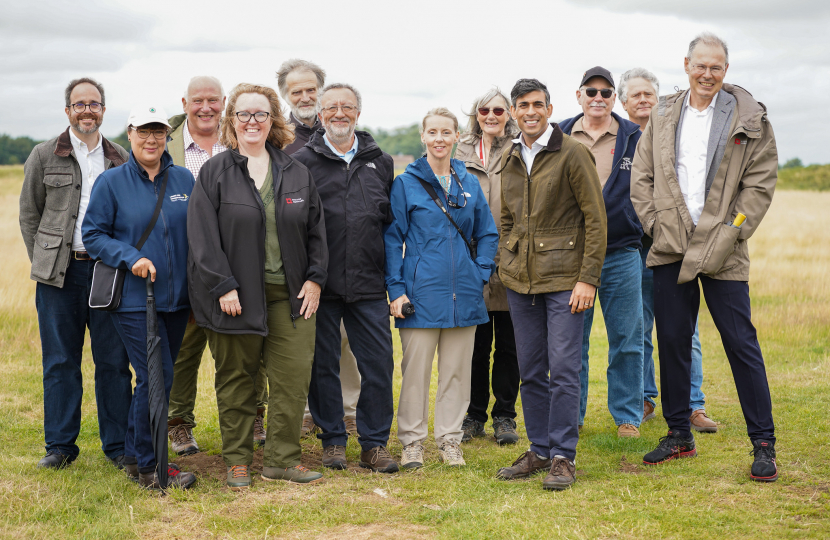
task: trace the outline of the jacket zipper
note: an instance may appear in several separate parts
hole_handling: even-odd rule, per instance
[[[251,176],[247,167],[248,159],[246,156],[245,167],[245,171],[248,177],[250,189],[252,189],[255,199],[258,202],[261,215],[263,219],[262,223],[263,235],[264,236],[266,227],[265,220],[267,219],[264,206],[255,182]],[[265,315],[264,325],[267,331],[267,302],[264,293],[262,299],[263,312]],[[261,254],[263,263],[261,273],[261,281],[263,285],[263,294],[264,292],[264,275],[265,247],[263,243],[263,248]],[[272,186],[273,184],[273,177],[272,179]]]
[[[168,310],[172,309],[172,301],[173,297],[172,282],[173,271],[172,266],[172,259],[169,238],[169,232],[163,209],[163,200],[162,202],[162,208],[160,211],[160,217],[162,221],[164,241],[167,257],[167,261],[168,277],[167,282],[168,292],[167,296]],[[154,191],[160,186],[154,185]],[[160,193],[156,191],[157,199]]]

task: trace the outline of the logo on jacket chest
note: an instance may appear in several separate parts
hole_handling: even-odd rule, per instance
[[[287,205],[288,204],[298,204],[304,202],[305,202],[303,198],[293,198],[287,197],[285,200]]]
[[[620,165],[620,170],[624,170],[629,171],[631,170],[632,160],[628,157],[624,157],[621,162]]]
[[[189,198],[187,194],[177,194],[175,195],[171,195],[170,198],[171,202],[183,201],[184,202],[188,201]]]

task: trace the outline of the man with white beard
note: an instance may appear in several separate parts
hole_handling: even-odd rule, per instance
[[[314,132],[323,127],[317,116],[317,105],[318,93],[325,84],[325,71],[317,65],[309,61],[298,59],[291,59],[284,62],[277,72],[278,86],[280,94],[289,105],[290,109],[289,122],[295,126],[295,140],[282,150],[289,155],[292,155],[306,144]]]

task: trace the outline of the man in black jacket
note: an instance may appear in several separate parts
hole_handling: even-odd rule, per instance
[[[298,59],[291,59],[284,62],[277,72],[278,87],[281,96],[290,106],[289,122],[295,126],[295,140],[283,149],[287,154],[292,155],[306,144],[314,132],[323,127],[317,116],[317,105],[318,93],[325,83],[325,71],[317,65],[309,61]]]
[[[389,194],[394,175],[392,157],[380,150],[369,133],[354,131],[362,104],[359,92],[348,84],[330,84],[323,89],[318,98],[318,117],[324,128],[314,133],[308,143],[292,156],[310,169],[323,203],[329,251],[328,277],[317,314],[317,327],[314,364],[309,395],[309,405],[315,423],[322,428],[323,465],[335,469],[346,469],[345,446],[347,440],[339,375],[340,347],[340,322],[344,322],[362,379],[356,419],[361,449],[360,466],[379,472],[396,472],[399,467],[386,448],[393,416],[392,377],[393,372],[392,341],[384,276],[384,245],[382,231],[383,224],[392,221]]]

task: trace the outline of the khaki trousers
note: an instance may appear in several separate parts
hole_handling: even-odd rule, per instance
[[[356,407],[360,395],[361,383],[361,379],[356,359],[351,350],[345,328],[344,324],[341,320],[341,347],[340,374],[341,388],[343,400],[344,416],[347,417],[355,418],[356,414]],[[307,402],[304,413],[304,418],[310,418],[311,416]]]
[[[429,392],[433,360],[437,349],[438,381],[435,404],[434,435],[438,446],[448,442],[460,444],[462,436],[462,423],[470,402],[471,374],[472,355],[475,341],[476,326],[459,328],[441,329],[399,329],[403,352],[402,364],[402,383],[398,411],[398,438],[404,446],[417,442],[422,442],[428,437],[429,403]]]

